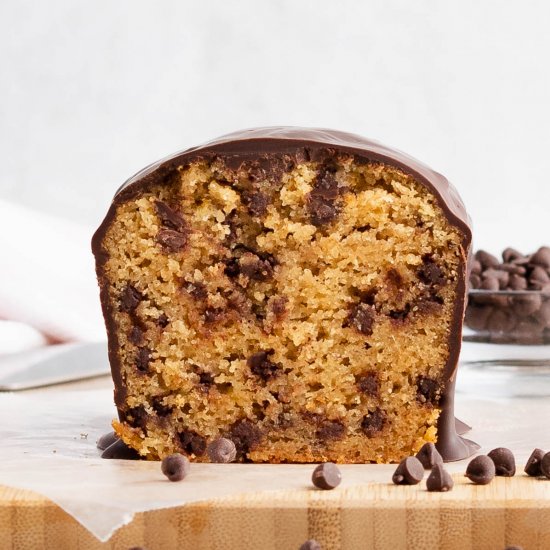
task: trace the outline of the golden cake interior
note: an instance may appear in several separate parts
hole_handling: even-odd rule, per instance
[[[459,230],[449,223],[431,192],[397,168],[340,155],[321,162],[273,159],[268,168],[250,161],[233,170],[221,160],[194,162],[176,169],[170,177],[141,191],[137,197],[119,205],[101,244],[107,259],[99,274],[110,301],[107,314],[113,326],[125,395],[114,429],[123,440],[150,460],[183,451],[197,461],[207,461],[206,445],[220,436],[232,438],[238,449],[238,460],[260,462],[391,462],[417,451],[425,441],[435,441],[458,282],[464,254]]]

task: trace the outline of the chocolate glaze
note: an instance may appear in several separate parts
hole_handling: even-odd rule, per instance
[[[444,176],[404,153],[360,136],[333,130],[290,127],[266,127],[245,130],[226,135],[199,146],[172,155],[150,165],[136,174],[124,183],[116,193],[106,217],[94,235],[92,241],[92,249],[96,259],[96,271],[100,283],[104,278],[103,269],[108,256],[102,247],[103,238],[114,217],[118,205],[131,199],[148,187],[168,180],[177,168],[199,160],[210,161],[221,158],[227,167],[237,169],[242,163],[253,161],[268,166],[271,160],[319,161],[339,153],[354,155],[356,162],[381,162],[398,168],[412,177],[431,191],[451,224],[458,228],[463,238],[463,263],[466,264],[470,251],[471,238],[470,219],[457,192]],[[477,445],[461,437],[456,433],[454,413],[454,388],[461,342],[466,290],[466,267],[459,272],[458,297],[455,306],[449,356],[444,374],[446,384],[441,401],[442,411],[438,423],[438,450],[446,461],[466,458],[477,450]],[[110,364],[115,385],[115,402],[119,408],[119,416],[125,399],[125,390],[117,358],[118,342],[111,309],[107,284],[101,286],[100,296],[107,329]]]

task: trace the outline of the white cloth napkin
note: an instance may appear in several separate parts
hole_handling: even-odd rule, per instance
[[[61,219],[8,202],[0,199],[0,320],[0,353],[9,353],[44,345],[48,341],[101,341],[106,339],[100,306],[93,259],[90,247],[92,229],[73,222]]]

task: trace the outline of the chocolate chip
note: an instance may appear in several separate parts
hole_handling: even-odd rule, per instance
[[[314,183],[314,186],[307,199],[307,207],[311,223],[317,227],[325,225],[333,221],[339,215],[339,208],[336,202],[340,192],[334,172],[327,168],[323,168],[319,173]]]
[[[492,459],[485,455],[480,455],[471,460],[467,467],[465,476],[469,478],[474,484],[484,485],[490,483],[493,479],[495,475],[495,465]]]
[[[203,372],[199,372],[199,382],[200,384],[209,388],[210,387],[214,384],[214,376],[210,373],[202,371]]]
[[[550,298],[546,298],[537,312],[535,313],[535,317],[542,327],[550,328]]]
[[[176,231],[180,232],[184,229],[185,225],[183,217],[177,212],[165,203],[158,200],[155,204],[155,209],[157,214],[160,219],[163,226]]]
[[[490,268],[483,273],[482,278],[484,280],[488,278],[495,278],[498,282],[500,290],[504,289],[508,286],[510,274],[507,271],[498,269]]]
[[[207,447],[207,453],[211,462],[216,463],[228,463],[233,462],[236,458],[236,447],[233,441],[222,437],[210,443]]]
[[[404,308],[400,310],[391,310],[389,313],[389,317],[394,320],[397,321],[404,321],[407,317],[409,314],[411,310],[411,306],[410,304],[406,304]]]
[[[472,303],[470,303],[467,308],[464,323],[470,328],[474,330],[481,331],[486,329],[488,319],[493,312],[493,308],[488,305],[479,305]]]
[[[285,296],[279,296],[274,298],[269,302],[271,310],[276,317],[280,317],[284,314],[286,310],[286,305],[289,299]]]
[[[187,235],[178,231],[170,229],[160,229],[156,236],[156,242],[161,245],[164,250],[170,253],[175,253],[180,251],[184,248],[187,243]]]
[[[539,266],[535,266],[532,270],[529,276],[529,284],[533,290],[539,290],[543,287],[550,282],[550,278],[545,269]]]
[[[272,348],[270,350],[257,352],[248,358],[247,364],[253,374],[261,378],[262,380],[267,381],[273,378],[279,374],[281,369],[281,364],[272,362],[269,358],[274,352]]]
[[[322,550],[322,549],[321,545],[314,539],[310,539],[306,541],[300,546],[299,550]]]
[[[208,293],[206,286],[201,282],[186,282],[183,286],[184,290],[196,301],[203,301],[207,299]]]
[[[330,490],[336,488],[341,482],[341,473],[338,467],[333,462],[327,462],[317,466],[314,470],[312,476],[312,482],[315,487],[325,490]]]
[[[440,395],[440,388],[439,384],[436,380],[422,375],[417,377],[416,383],[417,389],[417,400],[421,403],[431,405],[435,405],[438,403]]]
[[[495,277],[485,277],[482,281],[479,289],[493,291],[498,291],[500,287],[498,279]]]
[[[250,279],[258,281],[265,281],[273,276],[273,265],[275,262],[273,258],[267,259],[263,259],[252,253],[248,252],[248,253],[243,254],[239,260],[239,268],[241,273]]]
[[[540,464],[540,468],[541,474],[550,479],[550,453],[546,453],[542,458]]]
[[[481,285],[481,278],[478,274],[472,273],[470,276],[469,280],[470,288],[474,289],[478,289]]]
[[[148,372],[151,359],[151,351],[150,349],[143,347],[138,348],[138,349],[135,361],[135,366],[137,370],[143,373]]]
[[[515,249],[508,247],[502,253],[502,257],[504,262],[507,263],[511,262],[511,261],[522,257],[523,255]]]
[[[542,302],[542,298],[540,294],[529,294],[525,295],[514,296],[510,299],[512,308],[515,314],[521,317],[526,317],[536,312],[540,307]]]
[[[144,298],[143,294],[133,286],[128,284],[122,291],[120,297],[120,310],[127,313],[131,313],[135,311],[139,304]]]
[[[496,448],[489,452],[487,456],[493,460],[495,467],[495,476],[511,477],[515,475],[516,469],[515,458],[511,450],[504,448]]]
[[[392,477],[393,484],[404,485],[416,485],[424,478],[424,469],[420,461],[415,457],[407,457],[400,462]]]
[[[97,440],[96,445],[99,450],[104,450],[108,447],[114,443],[119,440],[119,438],[114,431],[109,432],[103,435]]]
[[[109,459],[132,460],[137,460],[141,458],[138,452],[129,446],[120,439],[118,439],[105,449],[101,455],[101,459]]]
[[[165,405],[163,402],[164,398],[161,396],[153,397],[151,405],[159,417],[168,417],[172,412],[174,408],[170,405]]]
[[[427,442],[421,448],[416,455],[416,457],[422,464],[425,469],[431,469],[437,464],[443,463],[442,457],[432,442]]]
[[[144,335],[142,330],[139,327],[135,326],[133,326],[129,334],[128,339],[131,343],[137,346],[141,345],[142,344]]]
[[[375,371],[367,371],[355,376],[356,385],[361,393],[365,394],[372,397],[376,397],[379,396],[380,390],[380,382],[378,373]]]
[[[206,450],[207,443],[205,438],[196,432],[192,430],[184,430],[178,433],[178,438],[180,442],[181,446],[185,453],[194,455],[199,457],[204,455]]]
[[[216,322],[221,319],[224,315],[224,310],[221,308],[217,308],[209,307],[204,310],[204,319],[206,324],[212,324]]]
[[[169,319],[165,313],[161,313],[157,319],[157,321],[156,322],[159,327],[164,328],[169,324]]]
[[[382,409],[378,408],[364,416],[361,422],[361,428],[363,432],[368,438],[372,438],[379,434],[383,429],[387,421],[386,414]]]
[[[511,274],[509,280],[508,287],[512,290],[522,291],[527,289],[527,282],[525,278],[518,274]]]
[[[262,438],[262,432],[255,424],[250,421],[245,419],[245,420],[236,421],[230,429],[230,439],[235,443],[238,455],[244,455],[258,446]]]
[[[487,330],[491,332],[498,333],[508,333],[515,327],[516,321],[512,315],[508,311],[504,310],[496,309],[491,314],[487,320],[486,325]]]
[[[373,327],[375,316],[375,310],[373,306],[361,303],[352,307],[348,316],[344,324],[344,328],[350,326],[354,328],[359,332],[367,336],[371,335],[373,331]]]
[[[433,492],[446,492],[452,490],[454,483],[452,478],[448,471],[445,470],[442,463],[437,463],[433,466],[432,470],[427,479],[426,486],[428,491]]]
[[[175,453],[164,458],[161,463],[161,471],[169,480],[174,482],[183,480],[188,475],[190,468],[190,463],[188,458],[179,453]]]
[[[316,433],[317,438],[326,441],[337,440],[343,438],[345,434],[345,427],[342,422],[337,420],[333,421],[328,420],[323,422],[317,430]]]
[[[542,475],[541,468],[541,462],[546,453],[541,449],[535,448],[528,459],[524,469],[524,472],[528,475],[533,477],[537,477]]]
[[[245,193],[243,191],[243,201],[249,212],[251,215],[261,217],[267,212],[267,208],[270,204],[270,200],[269,196],[262,192],[258,191],[249,191]]]
[[[418,276],[421,281],[426,285],[435,286],[443,284],[446,280],[444,274],[442,270],[432,258],[428,255],[423,257],[423,264],[418,270]]]
[[[471,271],[470,269],[471,274],[481,275],[482,269],[481,263],[477,260],[473,259],[471,263]]]
[[[479,261],[483,269],[486,269],[492,267],[497,267],[500,263],[496,257],[489,253],[483,250],[478,250],[475,255],[475,259]]]
[[[146,425],[148,415],[143,405],[139,405],[139,406],[131,408],[124,412],[124,421],[132,427],[141,428],[143,429]]]
[[[542,246],[544,247],[539,248],[537,252],[531,257],[530,262],[532,264],[539,265],[545,268],[550,268],[550,247]]]

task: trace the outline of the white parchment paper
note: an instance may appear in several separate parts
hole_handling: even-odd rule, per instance
[[[0,453],[1,457],[0,484],[33,490],[51,499],[102,541],[107,540],[116,529],[131,521],[134,513],[249,492],[276,490],[303,490],[310,486],[311,465],[193,464],[190,475],[181,483],[168,482],[161,473],[159,463],[100,459],[96,444],[98,437],[110,430],[110,422],[115,415],[110,384],[106,379],[102,384],[80,384],[78,388],[63,386],[17,394],[9,393],[0,394]],[[534,446],[550,449],[550,436],[546,421],[550,413],[550,400],[542,398],[480,398],[473,388],[458,387],[457,416],[476,427],[467,435],[482,445],[482,453],[496,446],[506,446],[515,451],[520,471]],[[395,465],[342,465],[343,487],[389,480]],[[449,470],[456,473],[465,471],[465,461],[447,465]]]

